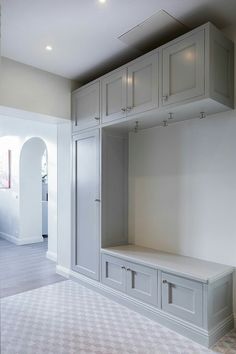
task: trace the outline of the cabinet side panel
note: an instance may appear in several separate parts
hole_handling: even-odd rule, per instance
[[[218,30],[212,25],[210,27],[210,83],[211,97],[215,99],[221,103],[229,107],[234,108],[234,44],[228,39]]]
[[[107,133],[103,132],[102,145],[102,247],[106,247],[124,244],[128,243],[127,229],[128,219],[127,211],[128,199],[128,140],[126,136],[114,136]]]
[[[222,321],[232,314],[233,310],[232,303],[233,299],[232,298],[232,289],[233,279],[232,274],[230,274],[209,285],[208,305],[209,307],[209,330],[215,327]]]

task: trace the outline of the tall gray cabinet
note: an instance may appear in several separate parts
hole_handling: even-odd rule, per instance
[[[208,23],[117,69],[76,90],[72,95],[73,123],[73,210],[72,275],[84,284],[88,284],[114,299],[207,346],[211,345],[233,326],[232,299],[232,267],[167,253],[129,243],[128,223],[129,223],[128,209],[133,208],[129,203],[129,159],[129,141],[130,131],[193,118],[199,118],[233,108],[234,86],[233,78],[234,44],[212,25]]]
[[[99,230],[100,220],[100,193],[99,170],[100,166],[99,143],[99,131],[98,129],[86,132],[77,135],[73,137],[73,158],[74,162],[73,177],[73,206],[74,204],[73,219],[74,236],[73,243],[73,269],[87,276],[97,280],[99,279],[99,263],[100,241],[100,234]]]

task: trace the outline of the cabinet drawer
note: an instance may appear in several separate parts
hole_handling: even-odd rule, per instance
[[[121,291],[125,291],[126,289],[126,273],[127,263],[122,260],[118,258],[109,255],[103,254],[102,255],[102,282],[107,285],[113,288]]]
[[[167,312],[192,323],[201,326],[203,321],[203,288],[201,283],[183,278],[172,275],[166,273],[162,273],[162,309]]]
[[[157,280],[158,274],[157,270],[144,266],[135,264],[129,262],[127,266],[127,294],[143,301],[150,304],[157,305],[158,296],[157,293]]]

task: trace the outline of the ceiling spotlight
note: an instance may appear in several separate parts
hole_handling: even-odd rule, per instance
[[[52,46],[48,45],[45,47],[45,50],[50,51],[52,51],[53,47],[52,49]]]
[[[104,4],[105,2],[106,4],[106,0],[99,0],[99,2]]]

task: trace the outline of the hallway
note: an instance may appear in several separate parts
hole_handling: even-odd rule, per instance
[[[29,244],[22,246],[18,246],[5,240],[0,238],[0,297],[2,298],[47,285],[65,280],[62,276],[56,274],[55,263],[46,258],[47,246],[47,239],[40,243]]]

